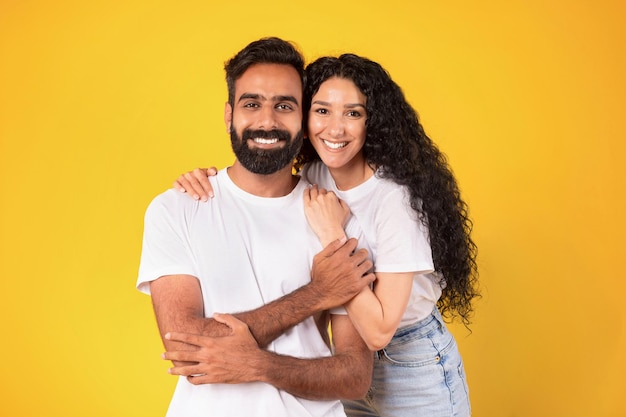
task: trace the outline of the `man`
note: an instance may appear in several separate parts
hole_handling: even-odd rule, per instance
[[[225,120],[236,157],[234,164],[212,179],[212,184],[221,197],[201,204],[171,189],[154,199],[146,213],[143,249],[137,288],[151,294],[158,324],[167,352],[164,357],[174,362],[173,374],[188,375],[180,378],[167,416],[344,416],[339,398],[361,398],[367,390],[371,379],[372,356],[346,315],[331,315],[334,353],[332,357],[326,337],[327,310],[343,304],[375,279],[365,250],[355,251],[357,241],[337,242],[322,250],[316,235],[309,228],[304,215],[302,195],[308,184],[292,173],[292,162],[302,143],[302,95],[304,64],[301,55],[288,43],[276,38],[268,38],[251,43],[228,62],[226,68],[229,96],[225,109]]]

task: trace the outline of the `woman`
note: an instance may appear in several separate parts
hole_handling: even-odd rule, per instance
[[[349,209],[362,226],[374,263],[377,280],[373,289],[366,288],[345,306],[356,328],[375,355],[374,377],[367,398],[357,401],[343,401],[348,416],[470,416],[469,399],[462,361],[453,337],[447,330],[442,317],[459,317],[467,326],[472,312],[472,301],[477,295],[476,248],[470,237],[471,223],[454,177],[443,155],[425,133],[414,110],[407,102],[401,90],[378,63],[352,54],[338,56],[320,58],[308,66],[303,100],[309,140],[305,142],[294,166],[314,185],[305,196],[307,219],[324,245],[343,236],[342,224]],[[195,171],[196,175],[181,176],[174,186],[206,196],[209,187],[205,171]]]

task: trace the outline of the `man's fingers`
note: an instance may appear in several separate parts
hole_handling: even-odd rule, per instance
[[[247,329],[247,324],[246,324],[235,317],[229,314],[215,313],[213,317],[214,320],[227,326],[233,330]]]
[[[208,375],[190,375],[192,376],[187,376],[187,380],[193,385],[199,385],[206,384],[214,382]]]
[[[360,264],[367,259],[368,259],[369,255],[367,250],[363,248],[362,248],[353,252],[351,256],[358,264]]]
[[[178,341],[197,346],[202,346],[201,339],[199,335],[187,333],[171,332],[165,333],[165,339],[173,341]]]
[[[332,256],[336,251],[342,247],[342,245],[340,241],[339,240],[335,240],[329,244],[324,248],[323,247],[322,251],[318,254],[325,258],[328,258]]]
[[[351,238],[344,242],[340,240],[336,240],[332,242],[323,249],[321,253],[326,257],[330,257],[336,252],[343,252],[342,255],[350,254],[349,255],[355,267],[358,266],[366,271],[372,268],[373,264],[369,258],[368,250],[364,249],[355,250],[357,246],[358,242],[356,238]]]
[[[353,252],[356,248],[358,243],[357,239],[353,238],[349,238],[343,245],[338,250],[346,252],[349,254]]]
[[[179,362],[186,362],[195,363],[199,362],[198,351],[168,351],[161,354],[162,359],[170,361]],[[186,367],[185,365],[180,368]]]
[[[349,254],[355,249],[358,243],[356,239],[352,238],[347,240],[339,239],[336,240],[327,245],[319,254],[327,258],[332,256],[336,252],[340,250],[345,251]]]
[[[373,263],[369,257],[368,251],[364,249],[360,249],[351,255],[353,260],[364,273],[371,269],[373,267]]]
[[[363,279],[364,281],[367,285],[372,284],[376,279],[376,275],[372,272],[370,272],[363,275]]]

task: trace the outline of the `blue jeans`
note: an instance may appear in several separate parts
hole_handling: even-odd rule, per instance
[[[453,336],[447,329],[436,307],[430,316],[412,325],[398,329],[389,344],[383,349],[375,353],[373,380],[366,398],[355,401],[343,401],[346,414],[350,417],[465,417],[470,416],[470,406],[468,390],[462,360]]]

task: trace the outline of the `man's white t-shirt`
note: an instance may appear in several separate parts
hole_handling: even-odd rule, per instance
[[[206,318],[216,313],[233,313],[252,310],[293,291],[309,282],[313,258],[322,248],[318,238],[309,227],[304,214],[303,193],[308,184],[303,178],[288,196],[276,198],[263,198],[244,192],[232,182],[225,169],[210,179],[217,197],[206,202],[198,202],[175,190],[169,190],[154,199],[146,212],[143,246],[137,286],[142,292],[149,293],[149,282],[165,275],[184,274],[197,277],[201,286]],[[270,417],[319,416],[329,417],[345,416],[340,401],[312,401],[296,397],[265,383],[191,385],[185,378],[180,377],[168,411],[168,417],[222,416],[233,417],[265,416]],[[331,352],[311,317],[282,334],[266,348],[276,353],[304,358],[330,356]]]

